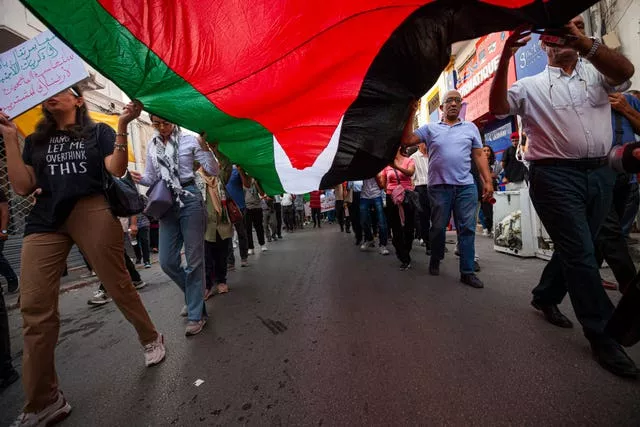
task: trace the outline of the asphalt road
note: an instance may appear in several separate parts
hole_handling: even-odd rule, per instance
[[[524,260],[493,252],[489,238],[477,238],[486,289],[471,289],[458,283],[457,260],[450,252],[437,279],[429,276],[422,248],[414,248],[414,270],[402,273],[395,257],[357,251],[350,235],[341,234],[335,226],[285,235],[285,240],[272,244],[269,252],[250,257],[251,266],[229,274],[230,293],[207,302],[211,318],[203,334],[192,338],[184,337],[184,319],[178,315],[182,305],[181,292],[155,267],[142,273],[150,284],[140,292],[159,330],[166,335],[167,359],[163,364],[146,370],[134,331],[113,304],[95,309],[85,304],[93,289],[85,288],[61,295],[60,309],[63,323],[56,355],[61,386],[74,410],[62,426],[325,425],[563,425],[640,426],[640,382],[617,379],[594,362],[579,329],[563,330],[549,325],[529,305],[531,288],[536,282],[545,262],[538,260]],[[0,395],[0,426],[8,425],[19,413],[22,403],[22,388],[18,383]],[[21,346],[18,311],[10,314],[16,365],[20,364]],[[640,364],[640,346],[629,351]],[[567,301],[562,309],[575,320]]]

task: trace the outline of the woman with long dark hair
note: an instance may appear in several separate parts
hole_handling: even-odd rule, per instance
[[[173,205],[159,220],[159,261],[162,269],[180,288],[184,293],[185,304],[180,315],[188,317],[185,335],[192,336],[201,332],[207,320],[204,298],[205,267],[204,262],[204,239],[206,228],[206,211],[202,195],[195,182],[194,165],[197,161],[208,175],[215,176],[218,172],[218,164],[205,139],[182,132],[180,128],[158,116],[150,115],[151,121],[156,133],[147,146],[147,159],[143,175],[130,170],[133,180],[143,185],[151,186],[161,181],[167,186],[174,200]],[[184,243],[186,266],[182,267],[181,252]]]
[[[58,387],[54,356],[60,325],[58,306],[60,279],[65,269],[67,256],[74,243],[79,247],[124,315],[134,326],[143,345],[146,366],[154,365],[163,360],[165,353],[162,335],[156,331],[126,269],[123,257],[124,243],[120,222],[113,216],[103,192],[103,169],[116,176],[123,176],[128,165],[127,125],[141,113],[142,104],[128,103],[120,117],[117,134],[107,125],[93,123],[89,117],[80,89],[75,86],[50,98],[42,104],[44,118],[38,125],[35,133],[27,137],[21,155],[16,125],[0,110],[0,127],[5,143],[9,179],[15,193],[25,196],[41,188],[26,222],[22,251],[20,296],[24,339],[23,380],[26,402],[23,412],[15,426],[48,425],[67,416],[71,409]]]

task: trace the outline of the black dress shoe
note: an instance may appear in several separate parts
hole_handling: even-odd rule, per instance
[[[475,260],[473,266],[474,272],[480,272],[481,270],[481,268],[478,262],[476,261]]]
[[[429,271],[430,275],[435,276],[439,276],[440,272],[439,267],[439,262],[435,262],[431,261],[429,267]]]
[[[616,375],[628,378],[637,378],[640,372],[632,359],[630,359],[621,346],[612,340],[607,340],[603,342],[591,341],[591,346],[594,357],[603,368]]]
[[[460,280],[463,283],[474,288],[481,289],[479,288],[484,288],[484,285],[482,281],[474,274],[462,274]]]
[[[10,371],[5,374],[1,379],[0,377],[0,390],[3,390],[7,388],[12,384],[16,382],[19,378],[18,372],[14,370],[16,369],[11,369]]]
[[[556,326],[564,328],[572,328],[573,324],[568,318],[561,313],[556,304],[549,304],[545,305],[532,301],[531,304],[534,308],[540,311],[544,314],[546,320],[550,323]]]

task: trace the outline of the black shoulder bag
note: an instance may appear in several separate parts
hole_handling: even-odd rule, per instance
[[[121,178],[113,176],[106,168],[104,162],[104,154],[99,143],[101,123],[96,126],[96,141],[100,155],[100,161],[102,173],[102,180],[103,190],[113,215],[117,217],[128,217],[139,214],[143,211],[145,206],[143,197],[139,193],[137,188],[128,171],[126,172],[125,176]]]

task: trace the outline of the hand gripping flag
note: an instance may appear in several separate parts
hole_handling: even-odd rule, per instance
[[[259,180],[270,195],[285,191],[297,194],[334,185],[345,180],[371,177],[385,166],[394,155],[410,111],[411,100],[421,97],[433,84],[449,61],[452,43],[530,22],[539,27],[561,26],[596,0],[180,0],[21,0],[32,11],[84,59],[120,87],[130,97],[142,101],[147,110],[196,132],[205,131],[210,141],[219,141],[221,151]]]

